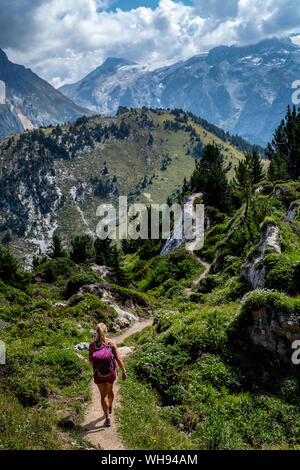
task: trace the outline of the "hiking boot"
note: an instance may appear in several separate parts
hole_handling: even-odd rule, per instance
[[[110,418],[107,418],[105,422],[105,427],[110,427],[111,425],[111,423]]]

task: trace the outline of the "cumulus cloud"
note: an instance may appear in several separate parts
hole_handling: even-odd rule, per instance
[[[142,63],[156,65],[181,58],[186,58],[221,44],[229,45],[233,43],[242,44],[258,41],[263,38],[275,35],[286,35],[296,30],[300,17],[300,0],[194,0],[193,4],[187,5],[183,2],[172,0],[161,0],[155,9],[140,7],[126,12],[119,8],[112,10],[108,7],[114,4],[114,0],[5,0],[1,0],[0,9],[0,47],[4,48],[12,60],[25,64],[56,86],[76,81],[98,66],[109,56],[121,57]]]
[[[49,2],[46,0],[1,0],[0,5],[0,47],[5,48],[11,47],[20,50],[25,49],[30,46],[32,39],[39,28],[39,26],[36,22],[35,15],[36,10],[42,5]]]
[[[225,19],[229,17],[233,17],[237,15],[238,11],[238,0],[228,0],[224,1],[216,0],[194,0],[195,8],[195,12],[204,17],[208,17],[220,19]]]

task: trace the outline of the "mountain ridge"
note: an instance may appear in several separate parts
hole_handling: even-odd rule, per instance
[[[82,108],[75,104],[60,92],[54,89],[51,85],[29,69],[21,65],[15,64],[9,60],[5,52],[0,49],[0,79],[5,85],[5,103],[0,106],[0,138],[4,138],[11,134],[19,133],[27,129],[31,129],[42,126],[61,124],[65,122],[72,121],[85,114],[90,115],[92,114],[89,110]]]
[[[300,77],[300,47],[287,38],[272,38],[246,46],[219,46],[209,51],[175,63],[152,70],[140,64],[132,64],[104,70],[103,64],[98,67],[96,75],[92,72],[77,83],[65,85],[59,90],[79,105],[87,107],[98,113],[109,115],[115,114],[119,106],[163,108],[180,108],[201,117],[233,134],[237,134],[252,143],[264,146],[271,140],[273,133],[286,109],[287,104],[292,104],[292,83]]]

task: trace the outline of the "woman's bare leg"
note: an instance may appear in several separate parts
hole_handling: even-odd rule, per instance
[[[107,385],[110,385],[106,383],[101,383],[103,384],[98,384],[98,386],[101,396],[101,403],[106,419],[108,419],[109,415],[109,409],[108,392]]]
[[[108,397],[109,407],[112,407],[113,401],[114,399],[113,384],[107,383],[107,387]]]

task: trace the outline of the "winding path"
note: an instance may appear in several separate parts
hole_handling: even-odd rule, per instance
[[[121,438],[118,432],[117,424],[114,411],[111,418],[111,427],[109,428],[104,427],[105,418],[102,411],[98,387],[93,382],[92,387],[92,401],[86,411],[83,426],[84,430],[82,436],[85,439],[90,442],[95,446],[104,450],[124,450],[124,446]],[[144,329],[152,324],[152,320],[148,319],[135,323],[125,332],[119,336],[113,338],[116,344],[120,344],[128,337]],[[113,406],[113,410],[120,405],[119,391],[120,385],[120,377],[116,382],[114,388],[115,397]],[[123,359],[133,350],[129,348],[120,348],[120,353]]]
[[[192,284],[195,285],[196,285],[203,279],[207,276],[210,270],[211,266],[210,264],[202,260],[198,257],[197,256],[197,260],[203,265],[205,269],[203,273],[195,280],[194,280]],[[185,291],[187,295],[189,295],[193,294],[193,292],[192,288],[187,288]]]

